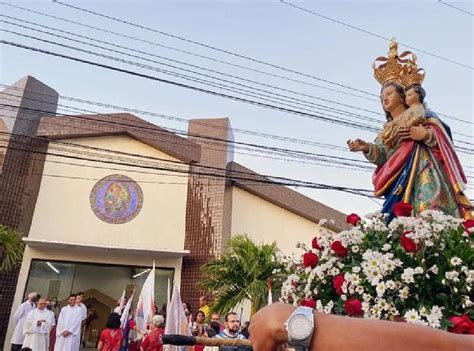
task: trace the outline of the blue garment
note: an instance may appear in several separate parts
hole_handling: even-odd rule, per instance
[[[233,335],[229,334],[225,328],[223,331],[222,331],[218,334],[214,336],[214,338],[223,339],[246,339],[246,337],[239,332],[237,334]],[[245,349],[248,349],[248,347],[242,346],[221,346],[219,351],[241,351]]]

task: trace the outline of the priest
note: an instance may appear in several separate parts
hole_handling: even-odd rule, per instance
[[[68,306],[63,307],[59,315],[56,332],[56,341],[54,351],[78,351],[79,343],[77,341],[80,337],[82,318],[82,309],[76,305],[76,294],[71,294],[68,299]]]
[[[52,327],[55,323],[54,314],[46,308],[47,302],[45,298],[40,298],[37,302],[37,308],[29,312],[26,318],[23,329],[24,340],[23,343],[23,348],[29,348],[36,351],[48,351],[49,347],[49,334]]]
[[[22,349],[22,345],[24,340],[23,329],[24,323],[29,312],[35,309],[35,305],[37,297],[37,292],[30,292],[26,301],[21,304],[16,311],[13,317],[13,321],[15,325],[13,335],[11,341],[12,345],[11,350],[14,351],[19,351]]]

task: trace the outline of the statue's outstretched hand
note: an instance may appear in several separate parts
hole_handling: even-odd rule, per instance
[[[361,151],[366,153],[368,152],[370,147],[368,143],[361,139],[356,139],[355,141],[351,140],[349,140],[348,139],[347,144],[349,147],[350,151],[356,152],[360,152]]]
[[[287,304],[279,303],[275,303],[261,309],[252,317],[249,329],[251,343],[254,351],[273,351],[283,349],[288,340],[288,336],[285,327],[285,323],[296,307]]]

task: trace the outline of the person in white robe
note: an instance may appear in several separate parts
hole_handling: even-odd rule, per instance
[[[49,336],[51,329],[55,323],[54,314],[46,308],[47,303],[45,298],[40,298],[37,303],[37,308],[29,312],[26,318],[23,329],[24,339],[22,348],[29,348],[35,351],[48,351],[49,347]]]
[[[68,299],[68,305],[62,308],[58,319],[56,331],[56,341],[54,351],[78,351],[79,342],[76,340],[80,339],[82,316],[83,316],[81,308],[75,304],[76,298],[76,294],[71,294]]]
[[[28,299],[20,305],[13,316],[13,322],[15,326],[11,341],[12,346],[11,349],[12,351],[21,350],[24,338],[23,329],[24,323],[29,312],[35,309],[35,304],[37,296],[37,292],[30,292],[28,295]]]
[[[87,308],[83,302],[83,298],[84,294],[83,292],[79,292],[76,296],[76,306],[80,308],[81,310],[82,317],[81,317],[83,322],[87,317]],[[81,333],[79,338],[75,339],[74,351],[75,350],[79,350],[80,348],[81,342],[83,335],[83,328],[84,324],[81,324]]]

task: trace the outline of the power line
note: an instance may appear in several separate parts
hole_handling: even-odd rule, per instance
[[[42,16],[58,20],[63,21],[69,24],[73,24],[87,28],[92,29],[124,38],[167,49],[177,52],[219,63],[245,70],[261,74],[272,77],[294,82],[328,90],[340,93],[374,101],[379,101],[374,99],[327,87],[318,85],[311,83],[264,71],[226,61],[188,51],[146,40],[140,38],[117,32],[102,28],[79,22],[69,19],[26,8],[16,5],[6,3],[0,1],[1,4]],[[296,74],[337,86],[356,91],[377,97],[378,95],[352,87],[300,72],[296,72]],[[292,73],[292,71],[282,67],[279,69]]]
[[[289,101],[278,97],[279,100],[273,100],[282,94],[270,93],[278,96],[272,97],[269,99],[267,95],[243,89],[231,87],[227,85],[212,82],[202,79],[181,74],[128,60],[121,59],[116,57],[95,52],[75,47],[70,46],[60,43],[7,30],[0,28],[0,31],[8,32],[13,34],[66,48],[119,62],[162,73],[186,80],[224,90],[234,92],[241,95],[248,96],[262,100],[266,102],[276,103],[285,107],[297,108],[302,111],[315,112],[321,112],[319,111],[302,107],[300,105],[307,106],[307,102],[297,102],[299,105],[295,105],[291,103],[284,103],[280,101]],[[344,119],[340,117],[331,115],[326,115],[337,119],[338,123],[354,124],[353,120]],[[365,125],[359,123],[358,126],[366,130],[375,131],[379,129],[366,125]],[[175,82],[182,87],[187,87],[195,90],[199,88],[201,92],[210,91],[196,87],[191,88],[190,86]],[[365,117],[360,115],[355,116],[360,116],[359,118],[373,121],[377,121],[369,117]],[[305,115],[305,117],[315,119],[314,116]],[[222,94],[214,91],[212,95]],[[303,101],[302,100],[291,98],[293,100]],[[309,103],[311,105],[316,105],[315,103]],[[330,109],[338,111],[337,109],[331,108]],[[346,111],[342,111],[342,113],[347,113]],[[258,90],[262,89],[252,88]]]
[[[153,60],[97,45],[81,41],[25,26],[16,24],[6,21],[0,20],[0,22],[6,23],[25,28],[57,37],[117,53],[166,66],[185,71],[189,73],[195,74],[241,87],[248,88],[261,92],[274,95],[269,97],[273,98],[278,97],[279,101],[264,99],[272,102],[289,101],[292,103],[297,103],[304,106],[315,107],[331,112],[336,112],[350,117],[354,116],[365,120],[377,123],[383,123],[383,120],[373,118],[328,106],[314,103],[274,92],[235,82],[183,68]],[[133,65],[190,80],[232,91],[240,93],[242,92],[251,93],[253,97],[268,97],[268,95],[253,92],[245,89],[230,87],[230,90],[228,85],[212,83],[203,79],[197,79],[193,77],[157,68],[153,66],[143,65],[133,61],[125,61],[112,56],[105,55],[76,47],[69,46],[61,43],[51,41],[17,32],[4,29],[0,29],[5,32],[36,40],[78,51]],[[232,77],[268,87],[274,89],[292,93],[331,103],[379,115],[380,113],[351,105],[342,103],[335,101],[274,86],[263,83],[232,76]],[[110,43],[107,45],[115,45]]]
[[[217,129],[223,129],[247,135],[252,135],[265,138],[301,144],[347,152],[351,152],[347,148],[331,144],[316,142],[305,139],[299,139],[291,137],[271,134],[236,128],[227,128],[212,124],[200,121],[193,121],[202,126]],[[81,99],[60,95],[59,98],[73,102],[101,107],[109,108],[117,110],[136,113],[146,115],[151,117],[182,122],[187,124],[189,120],[175,116],[166,115],[152,112],[115,105],[94,101]],[[54,96],[51,94],[30,89],[24,89],[9,85],[0,83],[1,86],[19,91],[23,91],[34,92],[32,93],[48,96]],[[14,95],[3,92],[0,92],[2,94],[14,96]],[[101,114],[97,111],[93,111],[95,114]],[[81,109],[79,110],[91,112],[87,110]],[[33,101],[36,99],[26,98]]]
[[[232,56],[247,60],[256,63],[264,65],[307,77],[319,80],[342,87],[347,88],[368,94],[372,94],[365,91],[356,89],[337,83],[317,77],[299,72],[288,68],[263,61],[244,55],[210,45],[202,43],[176,35],[148,27],[111,16],[103,14],[83,8],[55,0],[53,2],[70,8],[84,12],[120,23],[159,34],[199,46],[209,49]]]
[[[380,116],[380,112],[365,109],[360,107],[331,100],[293,90],[287,89],[272,85],[249,79],[244,78],[226,73],[177,60],[172,59],[151,53],[100,40],[75,33],[58,29],[17,18],[0,14],[0,16],[31,24],[60,32],[66,33],[75,37],[83,38],[88,40],[123,49],[133,52],[137,52],[146,55],[188,66],[209,72],[217,74],[274,89],[327,102],[374,114]],[[135,58],[181,70],[191,73],[205,76],[207,78],[217,79],[211,76],[158,61],[149,59],[142,56],[133,55],[101,46],[85,42],[45,31],[40,30],[8,21],[0,20],[1,22],[53,36],[56,38],[60,38],[109,51],[126,55]],[[369,120],[382,123],[385,121],[378,119],[371,119]],[[333,108],[335,111],[348,113],[348,111],[337,110]],[[228,83],[237,84],[231,81],[221,80]],[[315,105],[319,107],[329,107],[324,105]],[[351,114],[360,117],[366,117],[361,115]],[[13,34],[20,34],[14,31]],[[245,87],[250,87],[243,85]]]
[[[110,46],[124,49],[132,52],[136,52],[185,65],[232,78],[278,90],[319,100],[379,115],[381,114],[375,111],[369,110],[352,105],[346,104],[312,95],[301,93],[300,92],[271,85],[264,83],[213,70],[157,55],[139,50],[96,39],[75,33],[58,29],[33,22],[13,17],[0,14],[0,16],[42,27],[77,37],[84,38],[88,40],[105,44]],[[147,61],[201,75],[201,73],[146,58],[141,56],[133,55],[101,46],[66,37],[53,33],[6,21],[0,20],[1,22],[53,36],[63,38],[71,41],[122,54]],[[383,120],[372,118],[347,111],[333,108],[326,105],[317,104],[313,104],[307,101],[292,98],[281,94],[275,96],[288,98],[305,104],[310,104],[319,108],[332,112],[333,110],[348,116],[356,116],[366,120],[372,121],[378,123],[383,123]],[[453,117],[448,117],[466,123],[470,122]],[[272,94],[275,93],[260,89],[256,90]],[[470,137],[469,135],[453,132],[455,134]],[[236,83],[240,86],[251,88],[253,87]],[[217,78],[205,74],[204,76],[213,79]],[[462,143],[474,145],[474,144],[463,141],[458,141]],[[223,80],[225,82],[233,84],[236,82]],[[13,32],[12,34],[23,35],[19,33]]]
[[[455,6],[451,4],[441,0],[438,0],[438,4],[439,3],[446,6],[450,7],[456,10],[469,15],[474,17],[474,13],[472,13],[468,11],[461,8]]]
[[[2,4],[28,12],[55,19],[71,24],[71,23],[88,28],[122,37],[167,49],[197,57],[198,57],[232,66],[273,77],[279,78],[294,82],[321,88],[340,93],[379,102],[379,96],[353,87],[334,82],[324,79],[289,69],[273,64],[250,58],[248,59],[290,72],[332,84],[352,90],[362,92],[368,95],[376,96],[378,99],[369,98],[362,96],[318,85],[263,71],[225,61],[179,49],[167,46],[139,38],[97,27],[61,17],[48,14],[19,6],[0,2]],[[465,123],[473,123],[463,119],[438,112],[438,115]],[[67,6],[71,6],[73,5],[62,4]],[[457,134],[464,135],[460,133],[454,133]],[[93,13],[95,14],[101,16],[97,13]],[[241,56],[244,58],[247,56]],[[5,17],[14,18],[7,16]]]
[[[33,51],[74,61],[123,73],[164,83],[204,93],[254,105],[268,108],[312,119],[316,119],[324,121],[330,121],[341,125],[348,126],[371,131],[376,131],[377,129],[355,123],[337,120],[322,116],[301,111],[291,109],[257,101],[209,90],[194,86],[189,85],[182,83],[161,78],[108,65],[54,52],[5,40],[0,40],[0,43],[7,45],[16,47],[31,51]]]
[[[290,3],[284,0],[279,1],[284,4],[305,12],[309,13],[313,15],[330,21],[346,27],[366,34],[374,37],[388,41],[391,41],[391,38],[386,37],[382,35],[366,30],[330,17],[300,6]],[[398,42],[399,44],[411,49],[417,50],[417,51],[456,65],[473,70],[474,70],[474,67],[467,65],[433,53],[414,47],[404,43]]]
[[[379,131],[376,128],[347,121],[335,119],[318,114],[318,115],[288,108],[274,105],[244,98],[226,94],[197,87],[178,82],[160,78],[141,73],[120,68],[71,56],[58,53],[4,40],[0,40],[0,43],[21,48],[24,49],[62,58],[95,66],[136,76],[149,79],[192,90],[226,98],[237,101],[268,108],[312,119],[320,120],[328,122],[370,131]],[[461,151],[466,151],[469,153],[469,149],[462,147],[457,147],[457,149]]]
[[[195,123],[208,128],[227,130],[238,133],[248,135],[254,135],[256,136],[270,139],[307,145],[328,149],[338,150],[339,151],[350,152],[347,148],[336,145],[289,137],[264,133],[231,127],[227,128],[210,123],[208,123],[201,121],[193,121]],[[93,106],[109,108],[117,110],[136,113],[146,115],[155,118],[177,121],[188,124],[189,120],[175,116],[166,115],[157,113],[110,104],[60,95],[60,98],[65,100]],[[46,96],[52,96],[54,95],[43,92],[30,89],[25,89],[5,84],[0,84],[0,86],[19,91],[27,91]],[[74,108],[82,113],[87,112],[87,113],[102,114],[96,111],[81,109],[74,107]],[[47,103],[46,101],[23,97],[29,100]],[[0,92],[2,94],[17,97],[16,95]],[[73,107],[65,105],[60,105],[69,108],[73,108]]]
[[[230,88],[226,85],[211,83],[207,81],[184,75],[174,73],[169,71],[158,69],[152,66],[143,65],[133,61],[123,60],[115,57],[86,50],[39,38],[3,29],[0,30],[3,31],[14,34],[48,43],[71,49],[120,62],[129,64],[171,75],[225,90],[229,90],[247,96],[255,97],[267,101],[294,108],[295,107],[304,111],[315,112],[320,112],[310,109],[302,108],[301,106],[297,106],[287,103],[285,104],[280,101],[288,101],[287,99],[283,99],[281,97],[288,98],[288,96],[252,87],[229,81],[224,81],[275,95],[280,99],[277,101],[266,98],[268,95],[261,94],[246,90]],[[332,112],[332,110],[350,116],[355,116],[365,120],[381,123],[382,121],[350,112],[323,105],[313,103],[303,100],[289,97],[290,100],[295,100],[295,103],[306,106],[316,106]],[[367,129],[373,131],[378,130],[366,125],[358,124]],[[474,145],[473,143],[460,140],[456,140],[457,142],[470,145]],[[348,107],[360,109],[351,105],[343,104],[331,101],[331,103],[337,103]],[[350,120],[339,118],[340,122],[354,123]],[[120,53],[135,57],[135,55],[131,55],[118,51]],[[377,113],[373,111],[362,109],[360,110]],[[85,43],[88,45],[96,46],[97,45]],[[221,80],[221,79],[214,77],[210,78]],[[331,117],[335,117],[337,116],[329,115]],[[6,22],[1,20],[0,20],[0,22]],[[327,101],[331,100],[321,99]],[[69,39],[74,41],[74,39]],[[101,47],[104,49],[109,49]]]
[[[139,131],[153,132],[159,134],[169,134],[173,131],[174,133],[211,141],[207,141],[207,143],[214,143],[219,146],[222,143],[228,143],[232,145],[232,149],[243,149],[266,154],[274,154],[286,157],[286,158],[266,156],[261,155],[244,153],[237,151],[232,151],[237,154],[241,154],[251,156],[261,157],[286,161],[328,166],[319,162],[327,162],[332,166],[336,164],[350,167],[335,167],[338,168],[344,168],[362,170],[373,170],[367,161],[358,160],[331,155],[317,154],[304,151],[272,147],[263,145],[239,142],[190,133],[180,130],[162,131],[132,124],[117,122],[99,120],[85,116],[70,115],[62,114],[62,116],[81,120],[85,120],[99,124],[112,125],[116,125],[135,128]],[[20,109],[24,111],[26,110],[28,114],[44,115],[51,112],[47,111],[14,106],[12,105],[0,104],[1,107]],[[318,162],[305,162],[288,159],[288,157],[307,160],[318,161]],[[200,148],[214,151],[219,150],[202,145]],[[182,143],[166,140],[166,143],[173,144],[184,145]],[[98,130],[82,127],[76,128],[96,132]],[[119,119],[117,115],[98,114],[104,116],[108,116]],[[161,140],[158,138],[149,138],[145,137],[142,139],[147,139],[151,141]],[[42,121],[43,124],[50,124],[55,126],[58,124]],[[9,118],[15,118],[10,116],[3,116]],[[18,117],[16,118],[21,120],[24,118]],[[90,113],[95,111],[86,111]]]
[[[243,146],[245,150],[256,151],[252,148],[264,149],[259,152],[271,153],[279,155],[283,154],[287,157],[293,157],[312,160],[329,163],[330,165],[335,164],[350,167],[343,167],[345,168],[358,167],[354,169],[371,171],[373,168],[370,166],[364,166],[371,164],[366,161],[357,160],[348,158],[331,155],[317,154],[304,151],[273,147],[259,144],[239,142],[197,134],[175,129],[173,132],[183,135],[194,137],[201,139],[210,140],[218,145],[223,142],[230,144],[235,148],[239,149]],[[157,133],[161,133],[155,129],[128,123],[98,120],[89,116],[65,115],[66,116],[91,121],[96,123],[132,127],[139,130],[152,131]],[[12,105],[0,104],[1,106],[18,109],[39,114],[44,113],[48,113],[49,111],[13,106]],[[286,158],[278,158],[267,156],[248,154],[234,151],[235,153],[253,156],[290,161]],[[82,112],[93,113],[97,114],[97,112],[68,106],[68,108],[72,108]],[[108,116],[116,119],[120,119],[118,115],[102,114],[98,115]],[[29,98],[25,99],[44,103],[46,101]],[[202,146],[203,149],[217,150],[211,148]],[[157,138],[148,138],[153,142]],[[315,164],[327,166],[327,164]],[[14,96],[13,95],[3,93],[6,95]]]
[[[365,194],[364,192],[371,193],[371,191],[366,189],[362,189],[343,187],[305,181],[296,180],[289,178],[270,176],[245,172],[200,165],[192,168],[203,169],[214,169],[219,173],[212,173],[187,169],[183,169],[159,166],[148,164],[143,164],[135,162],[121,162],[112,159],[109,157],[101,159],[93,159],[75,155],[68,154],[54,153],[22,148],[11,146],[0,146],[0,148],[4,148],[19,151],[29,152],[42,155],[47,155],[71,159],[87,161],[98,163],[114,164],[124,166],[158,170],[163,171],[175,172],[185,174],[191,174],[220,179],[233,179],[241,181],[251,181],[257,183],[262,183],[311,188],[315,189],[336,190],[347,192],[366,197],[372,197],[372,195]],[[20,138],[41,140],[49,142],[56,143],[56,141],[49,140],[45,138],[25,136],[16,134],[13,134]],[[244,178],[238,174],[246,174],[255,178]],[[13,133],[0,132],[0,134],[11,135]],[[161,160],[165,162],[180,163],[168,160]],[[107,152],[116,152],[112,150],[101,149]],[[237,174],[229,176],[228,172]],[[143,157],[141,154],[137,156]],[[69,154],[72,151],[68,150]]]

